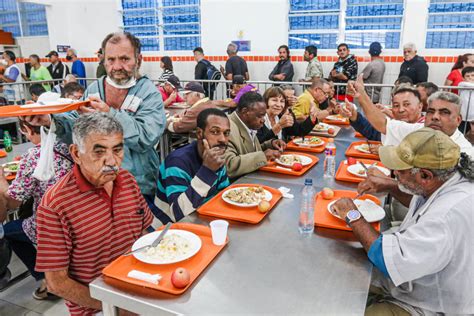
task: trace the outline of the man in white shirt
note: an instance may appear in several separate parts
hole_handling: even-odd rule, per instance
[[[397,189],[391,192],[395,197],[404,191],[414,196],[410,199],[398,198],[411,208],[397,232],[382,235],[366,222],[351,199],[344,198],[336,202],[334,207],[340,217],[345,219],[367,252],[370,260],[377,268],[374,273],[371,290],[378,295],[367,309],[365,315],[461,315],[474,314],[474,232],[472,228],[474,224],[474,164],[468,155],[460,152],[460,148],[444,133],[428,128],[422,128],[410,134],[397,146],[382,146],[379,152],[382,163],[394,171],[398,181]]]
[[[461,151],[473,155],[472,150],[472,145],[457,129],[461,121],[460,108],[461,110],[461,102],[460,97],[450,92],[440,91],[435,93],[428,98],[428,106],[424,123],[408,123],[387,118],[383,113],[379,111],[371,101],[364,88],[362,77],[360,75],[357,80],[348,84],[349,88],[358,100],[370,124],[377,130],[382,133],[382,145],[398,145],[404,137],[412,132],[425,127],[430,127],[436,130],[439,130],[451,137],[452,140],[461,147]]]

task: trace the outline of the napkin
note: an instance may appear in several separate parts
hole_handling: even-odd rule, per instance
[[[283,186],[278,189],[282,194],[284,198],[294,199],[294,195],[289,193],[290,191],[290,189],[286,187],[283,187]]]
[[[157,285],[161,279],[162,278],[160,274],[154,274],[146,273],[141,271],[135,270],[131,270],[128,274],[127,276],[131,278],[133,278],[150,283]]]

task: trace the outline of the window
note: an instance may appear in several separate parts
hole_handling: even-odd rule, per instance
[[[391,49],[399,48],[404,8],[404,0],[290,0],[289,23],[289,48],[301,49],[308,45],[313,44],[322,49],[334,49],[339,42],[345,42],[352,48],[368,48],[373,41],[379,41],[384,48]],[[343,7],[347,8],[341,11]]]
[[[474,48],[474,36],[472,35],[474,31],[474,2],[464,0],[431,0],[428,12],[428,23],[426,39],[426,48],[468,49]]]
[[[122,0],[124,30],[133,34],[139,38],[142,44],[142,51],[156,51],[191,50],[200,45],[201,41],[200,14],[200,0]]]
[[[325,49],[328,48],[334,48],[338,39],[339,27],[340,0],[290,0],[289,23],[289,33],[288,37],[289,47],[293,49],[303,49],[309,45],[315,45],[319,48]]]
[[[4,31],[13,33],[13,37],[32,36],[47,36],[48,34],[45,6],[31,3],[18,3],[14,0],[2,0],[0,3],[0,28]]]
[[[352,48],[368,48],[373,41],[379,41],[385,49],[395,49],[400,47],[400,36],[404,9],[403,4],[403,0],[347,0],[347,5],[345,23],[345,42]]]

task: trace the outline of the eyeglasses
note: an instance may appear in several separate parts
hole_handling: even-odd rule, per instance
[[[321,91],[324,95],[325,97],[329,97],[329,93],[324,91],[323,89],[318,87],[317,89]]]

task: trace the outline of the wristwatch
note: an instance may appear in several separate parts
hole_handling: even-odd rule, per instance
[[[352,223],[358,220],[362,217],[362,214],[357,210],[349,210],[349,211],[346,215],[345,220],[348,226],[350,223]]]

